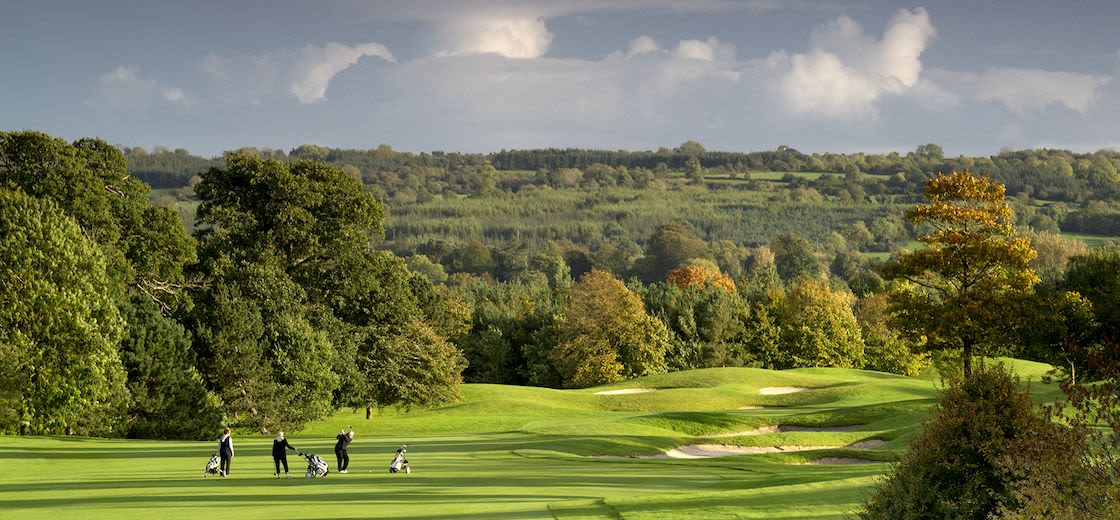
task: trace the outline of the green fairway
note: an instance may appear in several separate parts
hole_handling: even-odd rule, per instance
[[[367,422],[363,413],[343,412],[287,436],[297,448],[324,456],[333,471],[326,479],[304,480],[305,460],[290,454],[293,479],[277,481],[272,475],[270,436],[235,434],[236,455],[229,478],[203,478],[203,469],[216,443],[56,438],[0,437],[0,454],[9,469],[0,476],[0,510],[5,518],[184,518],[224,514],[239,518],[440,518],[444,519],[749,518],[842,519],[850,516],[886,464],[924,420],[939,385],[934,381],[866,371],[815,368],[779,371],[728,367],[664,374],[598,388],[568,391],[494,385],[465,385],[461,403],[413,414],[389,410]],[[776,453],[696,459],[643,458],[695,443],[785,448]],[[334,474],[333,436],[351,423],[356,431],[349,474]],[[408,442],[412,475],[390,475],[387,470],[394,449]],[[1036,377],[1046,366],[1018,361],[1012,366],[1025,377]],[[808,464],[825,457],[863,460],[858,464]],[[642,393],[596,394],[603,391],[653,389]],[[792,452],[796,446],[834,447]]]

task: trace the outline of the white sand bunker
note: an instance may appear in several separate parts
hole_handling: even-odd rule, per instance
[[[730,432],[704,436],[710,438],[722,438],[726,437],[749,436],[777,433],[780,431],[780,426],[773,425],[771,426],[765,426],[749,430]]]
[[[758,410],[768,408],[770,407],[768,407],[753,405],[748,405],[746,406],[738,407],[737,410]]]
[[[882,461],[878,461],[846,457],[827,457],[808,462],[807,464],[873,464],[882,463]]]
[[[797,445],[775,446],[738,446],[714,444],[700,444],[683,446],[667,451],[665,457],[680,459],[693,459],[719,457],[749,454],[759,454],[829,449],[839,448],[841,446],[801,446]]]
[[[794,393],[810,390],[810,388],[800,387],[767,387],[759,389],[759,393],[762,395],[778,395]]]
[[[783,425],[770,425],[748,430],[716,434],[705,436],[711,438],[746,436],[791,432],[848,432],[856,430],[864,426],[862,425],[854,425],[823,427],[814,427]],[[884,441],[876,441],[881,444]],[[865,442],[874,442],[872,441],[862,441]]]
[[[605,391],[595,392],[595,395],[612,395],[633,394],[646,393],[655,391],[658,389],[650,388],[629,388],[627,389],[622,389]]]
[[[869,439],[845,446],[804,446],[796,445],[774,446],[733,446],[725,444],[692,444],[671,449],[663,455],[653,455],[652,458],[696,458],[727,457],[733,455],[756,455],[766,453],[807,452],[813,449],[835,449],[839,448],[860,449],[870,449],[886,444],[885,440]],[[876,461],[865,461],[860,458],[850,458],[860,463],[847,463],[850,464],[876,464]],[[835,459],[839,461],[847,457],[825,457],[825,459]],[[821,464],[842,464],[840,463],[817,463]]]

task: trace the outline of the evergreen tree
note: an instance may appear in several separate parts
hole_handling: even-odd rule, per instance
[[[189,335],[181,325],[161,315],[159,308],[147,297],[135,294],[119,306],[128,328],[127,334],[120,343],[121,358],[127,373],[129,395],[128,422],[128,436],[136,438],[176,439],[202,440],[211,438],[223,423],[220,401],[204,387],[202,378],[195,367],[195,354],[192,349]]]

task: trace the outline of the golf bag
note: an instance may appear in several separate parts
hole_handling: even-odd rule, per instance
[[[311,479],[317,476],[324,477],[329,473],[328,465],[325,460],[318,456],[313,454],[306,454],[297,452],[299,455],[304,457],[308,463],[306,474],[306,478]]]
[[[390,465],[389,469],[390,473],[395,473],[402,472],[407,474],[411,472],[408,461],[405,457],[406,449],[407,445],[404,445],[396,451],[396,453]]]
[[[204,471],[204,478],[212,474],[216,475],[219,474],[220,460],[220,455],[216,451],[212,456],[206,465]]]

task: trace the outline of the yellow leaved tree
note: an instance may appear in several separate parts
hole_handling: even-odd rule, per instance
[[[1006,344],[1018,315],[1014,302],[1040,280],[1028,264],[1036,256],[1028,238],[1017,236],[1013,226],[1013,213],[1005,198],[1005,186],[986,177],[977,177],[965,171],[936,176],[927,183],[926,196],[928,203],[917,205],[907,213],[908,220],[929,232],[917,239],[927,247],[912,251],[902,251],[881,269],[885,278],[907,280],[894,290],[892,307],[904,331],[913,337],[924,337],[926,347],[932,349],[962,349],[965,378],[971,375],[971,359],[976,349]]]
[[[604,271],[594,269],[583,275],[572,288],[567,306],[557,316],[558,342],[551,354],[552,360],[561,376],[564,386],[579,388],[618,381],[666,371],[665,353],[668,349],[671,333],[661,321],[647,314],[642,300],[621,281]]]

